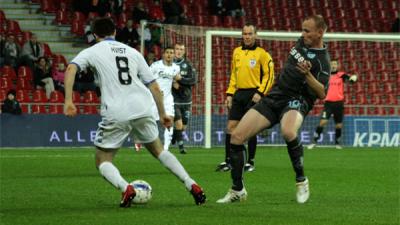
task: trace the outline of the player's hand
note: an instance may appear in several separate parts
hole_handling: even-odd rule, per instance
[[[163,125],[165,128],[170,129],[168,128],[172,127],[173,123],[173,118],[165,114],[166,115],[160,115],[160,121]]]
[[[306,59],[305,61],[301,62],[298,63],[296,67],[297,69],[298,70],[303,74],[305,75],[309,73],[312,66],[311,62],[307,61]]]
[[[358,78],[356,74],[354,74],[350,76],[349,80],[353,82],[356,82]]]
[[[252,102],[257,103],[261,100],[262,96],[258,93],[255,93],[252,98]]]
[[[174,80],[178,81],[182,79],[182,76],[179,74],[177,74],[174,79]]]
[[[77,115],[77,109],[75,105],[71,102],[65,102],[64,107],[64,114],[67,116],[72,117]]]
[[[228,109],[230,110],[232,105],[232,96],[227,96],[226,101],[225,99],[225,104]]]
[[[178,90],[180,86],[178,82],[174,81],[172,86],[173,86],[174,89]]]

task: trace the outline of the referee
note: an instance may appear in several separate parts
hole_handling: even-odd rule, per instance
[[[216,171],[228,171],[231,169],[230,160],[230,140],[232,132],[246,112],[256,103],[260,101],[262,97],[266,95],[274,83],[274,66],[272,58],[265,50],[256,44],[257,31],[255,26],[251,24],[246,24],[242,30],[242,45],[234,49],[232,57],[230,82],[227,91],[227,97],[225,103],[228,109],[228,119],[226,136],[225,141],[225,161],[218,165]],[[252,171],[255,169],[254,164],[254,160],[257,142],[257,137],[255,136],[248,140],[248,153],[247,162],[245,166],[245,171]]]
[[[182,43],[176,43],[174,48],[175,54],[174,63],[180,67],[180,72],[182,79],[173,83],[172,92],[174,99],[175,114],[174,121],[175,119],[174,126],[173,136],[171,142],[173,144],[177,143],[181,154],[186,154],[186,150],[184,147],[183,137],[183,133],[186,129],[191,116],[192,96],[192,88],[197,82],[197,74],[190,61],[187,60],[185,56],[185,45]]]
[[[313,149],[316,145],[317,141],[318,141],[325,126],[332,115],[334,119],[335,125],[335,145],[337,149],[342,149],[340,144],[340,140],[342,132],[344,112],[344,82],[349,81],[352,83],[357,81],[357,74],[350,75],[342,71],[338,71],[339,65],[338,60],[331,60],[331,75],[329,81],[329,86],[328,90],[327,95],[324,101],[324,108],[321,114],[319,125],[316,129],[314,133],[314,137],[313,142],[306,148]]]

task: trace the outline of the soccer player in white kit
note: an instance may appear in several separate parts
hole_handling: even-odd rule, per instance
[[[169,46],[164,48],[162,59],[155,62],[151,64],[150,69],[155,76],[157,76],[157,80],[156,80],[160,87],[163,94],[164,107],[167,115],[173,119],[175,113],[174,108],[174,99],[172,93],[172,86],[173,82],[181,79],[180,73],[180,67],[173,62],[174,56],[174,48]],[[173,125],[169,129],[160,129],[160,136],[163,132],[164,137],[159,138],[164,141],[164,150],[168,150],[169,146],[171,142],[173,130]],[[154,115],[158,121],[158,115],[156,107],[153,107]]]
[[[171,127],[172,119],[165,112],[162,94],[154,76],[142,55],[134,49],[114,40],[116,28],[111,18],[99,18],[94,21],[92,28],[98,43],[80,52],[68,66],[65,75],[65,103],[64,110],[66,116],[73,116],[77,115],[77,109],[72,100],[72,89],[76,73],[89,67],[94,71],[98,79],[102,95],[101,102],[101,112],[102,120],[99,124],[94,143],[96,147],[95,162],[96,166],[103,177],[122,192],[120,207],[129,207],[136,193],[133,187],[121,176],[119,171],[112,162],[115,155],[126,139],[131,136],[138,142],[143,144],[150,152],[157,159],[184,183],[188,191],[192,194],[197,205],[205,203],[206,197],[201,187],[190,177],[176,157],[168,151],[163,151],[163,147],[158,136],[158,129],[151,111],[155,101],[158,109],[160,121],[165,127]]]

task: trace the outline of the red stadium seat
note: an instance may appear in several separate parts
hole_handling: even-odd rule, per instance
[[[224,27],[232,28],[235,27],[235,21],[236,19],[234,17],[230,16],[225,16],[223,19],[223,23]]]
[[[215,15],[211,15],[210,17],[209,15],[208,22],[209,20],[208,25],[212,27],[216,27],[221,26],[221,24],[220,17]]]
[[[18,22],[14,20],[7,20],[7,32],[15,35],[20,35],[22,31],[21,30]]]
[[[35,90],[33,93],[33,102],[40,103],[42,103],[47,102],[47,98],[45,93],[44,90],[38,89],[40,90]]]
[[[395,94],[396,92],[396,85],[394,83],[390,82],[386,82],[384,83],[383,84],[383,92],[386,94]]]
[[[55,20],[54,20],[56,24],[61,25],[69,24],[70,23],[69,18],[68,12],[64,10],[58,10],[56,13],[56,15]]]
[[[21,105],[20,103],[21,110],[23,114],[25,114],[29,113],[29,111],[28,104],[22,103]]]
[[[85,114],[98,114],[98,111],[96,106],[94,105],[85,105],[84,104],[82,113]]]
[[[50,0],[41,0],[41,11],[44,13],[55,13],[56,11],[55,4]]]
[[[11,79],[12,80],[16,80],[17,77],[15,71],[13,67],[6,65],[1,68],[1,73],[3,77],[7,77]]]
[[[31,69],[29,68],[31,67],[24,66],[20,66],[18,69],[18,77],[23,78],[29,81],[33,80],[33,74]]]
[[[45,105],[38,104],[35,104],[31,105],[31,113],[34,114],[46,114],[47,112]]]
[[[10,77],[5,77],[1,76],[0,79],[0,89],[4,90],[8,90],[7,91],[11,89],[14,89],[14,85]]]
[[[194,18],[193,24],[197,26],[206,26],[207,24],[207,17],[206,17],[202,15],[195,15]]]
[[[18,78],[17,81],[16,85],[16,89],[21,90],[32,90],[34,89],[31,80],[29,80],[22,78]]]
[[[72,18],[75,20],[80,21],[86,21],[86,16],[81,12],[77,11],[76,10],[73,14]]]
[[[56,90],[56,91],[51,92],[49,102],[54,103],[63,103],[64,101],[64,96],[61,92]]]
[[[75,18],[74,19],[72,22],[71,27],[71,33],[72,33],[78,36],[83,36],[84,34],[84,21],[79,20]]]
[[[100,103],[99,98],[98,100],[97,94],[93,91],[88,91],[84,93],[84,102],[87,103]]]
[[[63,114],[64,111],[63,106],[64,105],[58,104],[53,104],[49,106],[49,114]]]
[[[31,102],[30,97],[29,95],[30,91],[24,90],[17,90],[16,94],[16,98],[20,103]]]
[[[75,103],[80,103],[81,101],[81,97],[79,92],[77,91],[73,91],[72,96],[72,101]]]
[[[44,51],[44,56],[48,58],[53,58],[54,55],[51,50],[50,47],[47,43],[42,43],[42,44]]]
[[[2,102],[6,99],[7,95],[7,90],[1,89],[0,90],[0,101]]]
[[[194,4],[192,7],[193,13],[195,16],[198,15],[205,15],[207,14],[205,10],[207,8],[205,8],[200,4]]]

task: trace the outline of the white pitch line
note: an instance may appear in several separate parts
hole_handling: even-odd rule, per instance
[[[0,154],[0,159],[15,158],[81,158],[94,157],[94,154],[88,155],[63,155],[59,154],[55,155],[34,155],[30,154],[18,155],[4,155]]]

